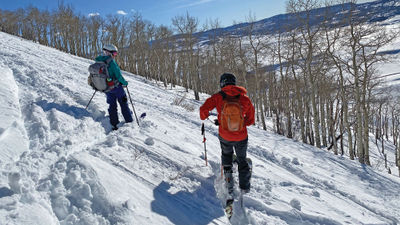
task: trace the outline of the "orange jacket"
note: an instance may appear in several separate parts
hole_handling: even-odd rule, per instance
[[[239,101],[242,106],[243,110],[243,114],[245,127],[240,131],[232,132],[222,129],[220,125],[219,130],[219,135],[224,139],[228,141],[241,141],[247,138],[247,130],[246,126],[250,126],[250,125],[254,124],[255,116],[255,110],[253,105],[251,101],[247,95],[246,96],[247,90],[243,87],[232,85],[228,85],[221,89],[223,91],[228,95],[232,96],[236,96],[240,94],[241,96]],[[204,104],[200,108],[200,119],[205,120],[209,116],[209,112],[216,108],[218,113],[218,118],[219,124],[221,121],[221,117],[220,119],[221,112],[223,105],[223,98],[220,93],[216,93],[206,100]]]

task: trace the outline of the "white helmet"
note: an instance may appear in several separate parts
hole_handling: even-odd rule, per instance
[[[104,50],[112,53],[113,52],[118,52],[118,50],[116,46],[112,44],[108,44],[104,46],[103,49]]]

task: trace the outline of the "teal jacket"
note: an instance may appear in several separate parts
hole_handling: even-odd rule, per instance
[[[108,70],[109,74],[111,77],[112,78],[119,81],[122,85],[128,85],[128,83],[123,77],[121,73],[121,71],[119,67],[115,61],[113,60],[109,63]],[[95,58],[96,61],[101,61],[105,62],[108,58],[112,56],[105,56],[101,55]]]

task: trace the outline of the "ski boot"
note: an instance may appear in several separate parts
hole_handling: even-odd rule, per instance
[[[229,220],[232,217],[233,209],[234,195],[233,197],[234,188],[234,184],[232,167],[224,167],[224,174],[225,182],[225,186],[228,192],[227,198],[226,199],[225,212]]]

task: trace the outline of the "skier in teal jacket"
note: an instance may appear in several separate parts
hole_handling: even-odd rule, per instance
[[[117,100],[121,108],[122,114],[124,118],[126,123],[133,122],[132,114],[129,108],[128,104],[128,100],[125,92],[122,86],[127,86],[128,82],[122,77],[121,71],[114,59],[118,55],[118,50],[116,46],[112,45],[105,45],[103,49],[105,55],[98,56],[95,60],[98,61],[105,61],[111,57],[114,60],[111,60],[108,66],[108,70],[109,74],[116,84],[114,88],[106,93],[107,98],[107,102],[109,105],[108,111],[111,125],[113,130],[117,130],[118,128],[117,126],[119,123],[117,107]]]
[[[121,84],[127,87],[128,83],[123,77],[121,73],[121,71],[117,63],[113,60],[109,63],[108,67],[108,71],[111,77],[114,79],[118,80],[120,84]],[[113,57],[110,55],[101,55],[97,57],[96,56],[95,61],[101,61],[105,62],[109,57]]]

